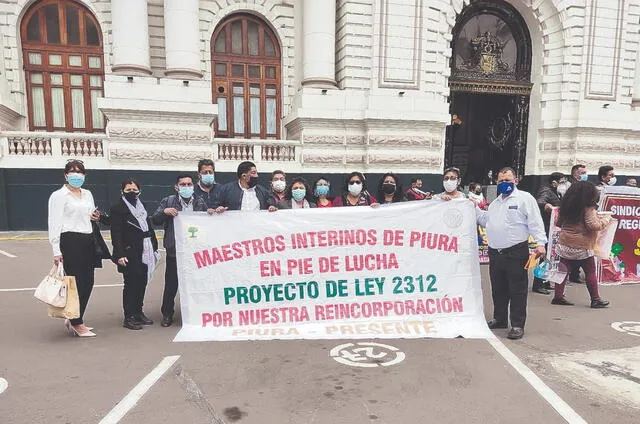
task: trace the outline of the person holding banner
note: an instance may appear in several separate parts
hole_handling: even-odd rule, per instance
[[[290,185],[285,189],[284,196],[284,200],[277,203],[278,209],[295,209],[316,208],[316,204],[313,202],[313,198],[310,193],[310,190],[306,182],[306,180],[300,177],[294,177],[292,180]]]
[[[423,200],[427,200],[431,199],[431,193],[422,191],[422,179],[418,178],[411,178],[411,186],[405,194],[408,201]]]
[[[158,241],[144,205],[140,199],[140,185],[135,179],[127,179],[121,184],[122,196],[119,202],[110,209],[111,223],[111,236],[113,247],[113,261],[117,264],[119,272],[123,274],[124,283],[123,294],[123,304],[124,316],[123,327],[133,330],[141,330],[143,325],[152,325],[153,321],[146,316],[143,311],[143,304],[147,283],[151,278],[157,262]]]
[[[484,197],[481,184],[473,182],[469,183],[469,190],[468,197],[476,206],[482,210],[486,210],[488,203],[485,197]]]
[[[613,167],[609,165],[604,165],[599,168],[598,173],[598,177],[599,181],[598,188],[601,192],[606,186],[613,186],[617,183],[617,179],[615,176],[615,172]]]
[[[383,175],[378,185],[378,189],[377,193],[379,201],[383,204],[388,204],[406,201],[399,179],[394,173],[389,172]]]
[[[450,200],[456,198],[465,198],[464,193],[459,190],[460,182],[461,182],[460,175],[460,170],[454,167],[446,168],[443,174],[443,182],[444,192],[433,197],[436,199],[446,200]]]
[[[194,188],[195,195],[202,198],[206,203],[208,208],[213,208],[216,192],[219,186],[215,182],[215,166],[213,161],[209,159],[203,159],[198,162],[198,171],[199,179],[198,183]]]
[[[286,176],[285,171],[278,170],[272,171],[271,182],[271,194],[273,197],[274,204],[276,204],[284,200],[285,200],[285,191],[287,187]]]
[[[342,195],[336,197],[333,202],[333,207],[352,206],[375,206],[379,205],[376,199],[368,193],[367,188],[366,180],[363,174],[356,171],[348,175],[345,181],[345,184],[343,188],[344,192]]]
[[[324,176],[319,178],[315,181],[313,185],[314,189],[314,200],[318,208],[327,208],[333,206],[332,201],[328,196],[330,191],[330,183],[328,179]]]
[[[515,171],[511,168],[504,168],[499,171],[497,180],[499,196],[490,204],[487,211],[476,209],[478,224],[486,228],[489,248],[490,275],[494,308],[493,319],[488,322],[489,329],[508,328],[508,315],[511,321],[511,327],[507,337],[514,340],[523,338],[526,318],[528,287],[528,274],[525,268],[529,258],[528,238],[531,234],[537,244],[535,251],[536,256],[544,257],[547,240],[541,215],[536,201],[531,194],[517,189],[518,180]]]
[[[237,174],[238,180],[226,184],[222,186],[217,194],[217,198],[214,207],[216,213],[222,213],[227,210],[255,211],[264,210],[268,210],[272,212],[277,210],[273,196],[268,190],[258,184],[258,174],[256,166],[253,162],[246,161],[239,164],[237,170]]]
[[[557,250],[561,263],[565,265],[570,272],[579,266],[585,270],[587,288],[591,298],[591,308],[605,308],[611,303],[599,297],[594,249],[599,231],[605,229],[611,219],[611,215],[601,216],[597,215],[597,206],[600,194],[597,188],[589,182],[582,181],[572,184],[561,201],[560,210],[557,224],[561,229]],[[563,283],[555,285],[555,294],[551,304],[570,306],[574,304],[565,299],[566,278]]]
[[[161,311],[163,316],[161,323],[162,328],[172,326],[174,313],[175,299],[178,289],[178,282],[174,224],[174,219],[181,211],[190,212],[207,211],[207,206],[203,198],[194,196],[194,187],[192,175],[186,174],[179,174],[176,180],[176,184],[174,188],[177,193],[162,199],[159,206],[151,218],[153,224],[164,227],[164,239],[163,243],[166,250],[166,258],[165,281]],[[214,210],[209,210],[210,214]]]
[[[566,183],[566,179],[563,173],[555,172],[548,177],[548,185],[541,186],[536,199],[542,215],[545,229],[545,234],[549,234],[551,214],[553,207],[558,207],[560,204],[560,197],[559,188],[564,186]],[[540,294],[549,295],[550,293],[549,289],[551,288],[550,283],[544,281],[538,277],[534,277],[532,291]]]

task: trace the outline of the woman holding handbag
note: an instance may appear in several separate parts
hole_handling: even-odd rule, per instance
[[[98,221],[106,222],[109,218],[99,212],[95,205],[92,193],[88,190],[81,188],[85,181],[86,171],[82,161],[72,159],[65,164],[64,174],[66,183],[63,187],[51,194],[48,204],[48,226],[49,240],[52,246],[55,266],[62,263],[66,275],[75,277],[80,305],[79,317],[65,322],[65,325],[71,334],[83,337],[95,337],[94,329],[84,324],[83,318],[94,284],[94,272],[96,267],[101,267],[101,260],[110,256],[99,231],[95,231]]]
[[[124,281],[123,298],[124,319],[123,327],[133,330],[141,330],[143,325],[152,325],[153,321],[143,313],[143,302],[147,283],[151,278],[157,262],[158,254],[158,242],[145,207],[140,198],[140,185],[135,179],[127,179],[121,184],[122,197],[119,202],[112,207],[110,212],[111,230],[111,235],[113,247],[113,260],[118,266],[118,271],[123,274]]]
[[[591,299],[591,308],[604,308],[608,306],[609,302],[600,298],[598,288],[594,248],[596,243],[599,232],[606,228],[612,216],[599,216],[596,210],[600,194],[598,190],[592,183],[585,181],[578,181],[571,185],[561,200],[557,226],[561,228],[559,240],[556,249],[560,258],[560,262],[568,268],[568,275],[580,267],[584,269],[586,277],[586,283]],[[563,283],[555,285],[555,295],[551,304],[570,306],[574,304],[565,299],[564,294],[566,282],[566,278]]]

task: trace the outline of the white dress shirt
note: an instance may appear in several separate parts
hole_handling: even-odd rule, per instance
[[[489,247],[495,249],[505,249],[528,240],[530,234],[538,245],[544,246],[547,242],[544,225],[538,205],[534,197],[529,193],[516,189],[506,198],[500,195],[490,204],[487,211],[483,211],[476,207],[477,223],[486,228]]]
[[[60,248],[60,237],[63,232],[73,232],[87,234],[92,234],[92,228],[90,216],[95,209],[95,205],[93,197],[90,191],[81,188],[81,198],[77,198],[66,186],[64,186],[50,195],[48,206],[48,224],[49,240],[52,246],[54,256],[59,256],[62,254]]]
[[[244,188],[239,184],[241,189],[243,190],[243,195],[241,207],[241,211],[260,211],[260,203],[257,197],[255,187],[249,188]]]
[[[184,212],[193,212],[194,197],[192,197],[190,201],[188,203],[180,196],[179,195],[183,213]]]

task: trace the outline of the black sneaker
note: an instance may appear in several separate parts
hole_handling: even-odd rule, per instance
[[[125,318],[123,323],[123,327],[126,328],[133,330],[141,330],[143,326],[139,324],[136,320],[135,316],[130,316]]]
[[[150,319],[142,312],[140,313],[135,315],[136,322],[139,324],[147,326],[152,325],[153,325],[154,321]]]
[[[572,306],[575,304],[573,303],[572,303],[567,300],[563,297],[561,298],[553,298],[551,302],[551,304],[555,305]]]
[[[173,317],[171,316],[163,316],[161,323],[161,326],[164,327],[169,327],[172,325],[173,321]]]
[[[611,303],[608,301],[604,300],[599,297],[597,298],[592,299],[591,304],[591,308],[605,308]]]
[[[508,332],[507,337],[508,339],[515,340],[521,339],[524,335],[524,328],[514,327]]]

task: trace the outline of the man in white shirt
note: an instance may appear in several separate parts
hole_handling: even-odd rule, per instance
[[[537,246],[535,252],[538,257],[544,257],[547,240],[543,222],[537,202],[532,195],[516,188],[517,180],[515,171],[511,168],[503,168],[498,174],[498,191],[500,195],[490,204],[487,211],[476,209],[478,224],[486,228],[489,248],[490,274],[494,307],[493,319],[488,322],[489,329],[508,328],[508,315],[511,321],[511,329],[508,334],[509,339],[519,339],[523,337],[526,314],[528,287],[528,273],[524,268],[529,256],[528,239],[530,235],[535,239]]]

